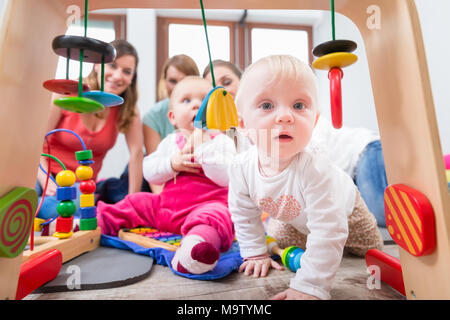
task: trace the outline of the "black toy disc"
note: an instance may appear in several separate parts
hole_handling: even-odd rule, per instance
[[[111,44],[95,39],[86,37],[66,35],[62,35],[55,38],[52,43],[53,50],[59,55],[67,58],[68,54],[68,49],[70,49],[70,59],[79,61],[80,57],[80,50],[84,49],[83,60],[84,62],[95,63],[102,63],[102,58],[104,55],[104,62],[107,63],[114,61],[116,54],[116,50]]]
[[[357,47],[356,43],[350,40],[330,40],[332,41],[325,42],[315,47],[312,52],[314,56],[319,57],[324,56],[324,55],[336,52],[351,52],[355,51]]]

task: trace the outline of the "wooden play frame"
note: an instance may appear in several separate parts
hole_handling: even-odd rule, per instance
[[[450,299],[450,236],[450,199],[446,182],[440,142],[421,28],[414,0],[336,0],[335,11],[349,17],[360,30],[365,45],[389,184],[403,183],[422,192],[430,201],[434,209],[436,224],[436,250],[430,255],[416,258],[400,248],[400,255],[407,299]],[[84,0],[6,0],[0,32],[0,94],[2,100],[0,132],[2,156],[0,160],[0,195],[4,195],[17,186],[34,187],[50,103],[51,93],[41,87],[43,82],[53,78],[58,58],[51,49],[51,43],[54,37],[66,32],[67,7],[74,4],[84,8]],[[330,10],[330,0],[284,0],[272,1],[250,0],[205,0],[206,9],[279,9]],[[90,10],[109,8],[176,8],[199,9],[199,0],[90,0]],[[14,299],[22,256],[12,259],[0,258],[0,299]],[[367,25],[367,7],[377,5],[381,13],[381,29],[369,29]],[[39,36],[33,35],[34,30],[40,30]]]

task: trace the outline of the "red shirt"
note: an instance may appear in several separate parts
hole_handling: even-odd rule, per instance
[[[82,122],[81,115],[78,113],[62,110],[62,116],[56,128],[61,129],[68,129],[73,131],[79,135],[84,142],[88,150],[92,150],[93,156],[92,160],[96,162],[90,165],[95,173],[92,179],[96,180],[98,174],[102,166],[103,160],[109,150],[114,146],[119,133],[117,120],[119,115],[119,107],[111,107],[107,120],[103,128],[97,132],[93,132],[87,129]],[[83,147],[79,139],[71,133],[65,132],[57,132],[48,136],[48,140],[50,145],[50,154],[63,162],[67,169],[74,171],[80,166],[75,156],[75,151],[82,151]],[[56,161],[52,161],[51,168],[51,173],[55,175],[63,169],[60,166]],[[45,142],[44,143],[43,153],[49,153]]]

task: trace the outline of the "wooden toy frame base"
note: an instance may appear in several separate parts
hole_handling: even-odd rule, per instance
[[[35,247],[33,251],[27,250],[23,253],[22,263],[51,249],[58,249],[62,254],[63,263],[68,261],[86,252],[96,249],[100,244],[101,231],[99,227],[95,230],[75,232],[70,238],[64,239],[60,239],[52,237],[42,237],[37,241],[45,243]]]
[[[387,174],[389,184],[401,183],[420,191],[429,199],[435,213],[436,229],[436,250],[428,256],[415,257],[400,248],[400,257],[407,299],[450,299],[450,273],[447,268],[450,263],[450,199],[445,175],[440,141],[420,22],[414,0],[336,0],[334,10],[352,20],[361,33],[365,46]],[[84,0],[7,0],[3,12],[2,25],[0,29],[0,95],[8,107],[0,109],[0,137],[20,137],[20,141],[16,138],[0,140],[0,146],[4,156],[0,158],[0,195],[4,195],[17,185],[34,188],[51,100],[51,93],[42,88],[42,81],[54,78],[58,57],[51,48],[53,38],[65,32],[68,16],[66,9],[72,4],[84,9]],[[330,10],[330,0],[289,0],[267,1],[243,0],[207,0],[206,9]],[[199,9],[199,0],[90,0],[90,10],[113,8],[164,8]],[[0,299],[16,296],[5,294],[15,290],[14,280],[18,278],[19,268],[14,272],[0,272]],[[0,258],[0,271],[13,270],[17,263]],[[381,23],[379,28],[371,28],[368,23],[378,11]],[[40,30],[40,38],[30,38],[29,30]],[[31,66],[34,72],[29,72]]]

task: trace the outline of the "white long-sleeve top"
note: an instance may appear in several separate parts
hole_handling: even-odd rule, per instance
[[[344,246],[348,236],[348,216],[353,212],[356,196],[356,188],[351,178],[342,170],[329,162],[327,158],[315,151],[304,151],[296,156],[287,168],[275,176],[265,177],[260,173],[256,145],[245,152],[236,156],[229,170],[230,181],[229,190],[229,207],[235,227],[236,235],[240,248],[241,256],[245,258],[260,255],[267,252],[264,228],[261,218],[261,212],[265,211],[275,218],[287,222],[307,236],[306,249],[300,260],[301,267],[290,283],[290,287],[302,292],[324,299],[330,299],[329,291],[342,258]]]
[[[227,187],[229,182],[228,175],[228,167],[236,153],[236,150],[233,141],[224,134],[217,134],[214,138],[203,143],[194,149],[194,161],[202,165],[202,169],[207,177],[219,186]],[[177,133],[172,133],[162,140],[155,151],[143,159],[143,174],[145,179],[151,184],[155,184],[160,185],[174,178],[174,175],[179,173],[174,172],[171,166],[171,158],[179,149],[177,142]]]
[[[346,172],[347,172],[353,179],[356,173],[356,168],[361,155],[368,144],[380,138],[378,134],[365,128],[361,128],[343,127],[339,129],[335,129],[332,125],[330,121],[322,116],[320,116],[312,134],[311,143],[316,147],[320,145],[323,149],[323,152],[328,155],[329,159],[335,164]]]

